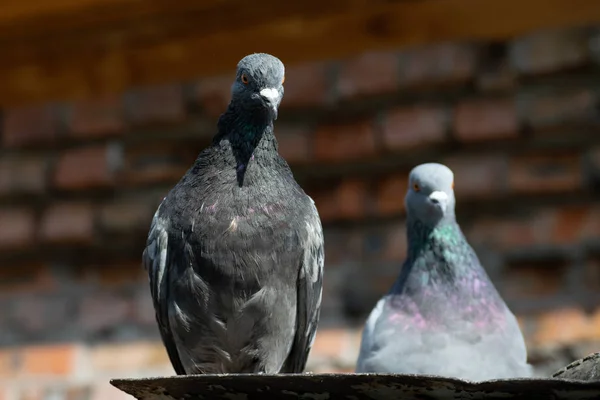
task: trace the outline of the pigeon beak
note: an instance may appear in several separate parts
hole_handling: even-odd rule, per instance
[[[445,192],[441,191],[433,191],[429,196],[429,200],[434,204],[437,206],[445,213],[447,206],[448,199],[448,195]]]
[[[274,119],[277,119],[278,111],[278,107],[280,102],[281,96],[279,92],[276,88],[265,88],[260,91],[261,97],[269,103],[271,107],[274,114]]]

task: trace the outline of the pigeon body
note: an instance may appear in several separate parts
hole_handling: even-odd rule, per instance
[[[454,212],[455,202],[453,187],[454,176],[450,169],[441,164],[429,163],[415,167],[409,175],[409,186],[406,197],[408,254],[398,278],[387,295],[379,301],[369,316],[363,332],[356,372],[367,372],[418,374],[452,377],[474,381],[531,376],[531,366],[526,362],[527,355],[523,337],[515,318],[494,287],[456,221]]]
[[[315,205],[296,182],[288,165],[279,155],[272,125],[283,93],[284,65],[276,58],[266,54],[253,54],[240,61],[232,91],[232,99],[227,111],[219,118],[218,131],[211,145],[200,153],[192,167],[164,199],[153,218],[143,259],[147,271],[159,329],[172,364],[177,374],[303,372],[316,331],[320,309],[324,255],[321,223]]]

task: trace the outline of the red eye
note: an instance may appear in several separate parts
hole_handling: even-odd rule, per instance
[[[416,183],[413,184],[413,189],[415,192],[419,192],[420,190],[420,186]]]
[[[281,83],[283,85],[285,81],[285,76],[284,76]]]
[[[451,185],[451,188],[454,189],[454,180]]]
[[[243,74],[242,73],[241,78],[242,83],[247,84],[249,83],[249,80],[246,74]]]

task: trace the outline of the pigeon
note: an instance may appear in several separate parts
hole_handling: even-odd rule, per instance
[[[447,166],[436,163],[426,163],[416,167],[410,172],[408,188],[405,200],[407,215],[407,257],[395,282],[388,293],[380,299],[368,317],[362,334],[356,372],[395,373],[441,376],[473,381],[531,376],[532,370],[528,363],[524,339],[516,319],[504,302],[481,265],[477,256],[460,229],[455,217],[454,174]]]
[[[143,257],[143,264],[148,273],[151,294],[161,337],[176,375],[238,373],[303,373],[315,336],[320,314],[324,258],[324,242],[321,221],[314,202],[297,183],[287,163],[279,154],[273,126],[284,91],[284,64],[273,55],[257,53],[246,56],[238,63],[229,106],[218,120],[217,131],[210,145],[200,153],[192,166],[161,202],[152,220]]]

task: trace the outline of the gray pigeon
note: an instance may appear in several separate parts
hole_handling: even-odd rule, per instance
[[[280,60],[268,54],[251,54],[238,63],[230,105],[218,121],[218,130],[211,145],[200,153],[193,165],[164,199],[154,215],[142,261],[148,273],[159,330],[176,374],[259,373],[297,373],[303,371],[316,333],[321,303],[324,248],[321,222],[313,201],[296,182],[288,165],[279,154],[273,126],[283,94],[284,66]]]
[[[448,167],[434,162],[416,166],[409,175],[409,184],[406,197],[408,254],[398,278],[387,295],[379,301],[369,316],[362,334],[361,346],[356,368],[356,372],[399,373],[445,376],[474,381],[532,376],[531,366],[526,362],[527,354],[523,337],[515,318],[498,293],[463,234],[455,218],[454,175]]]

